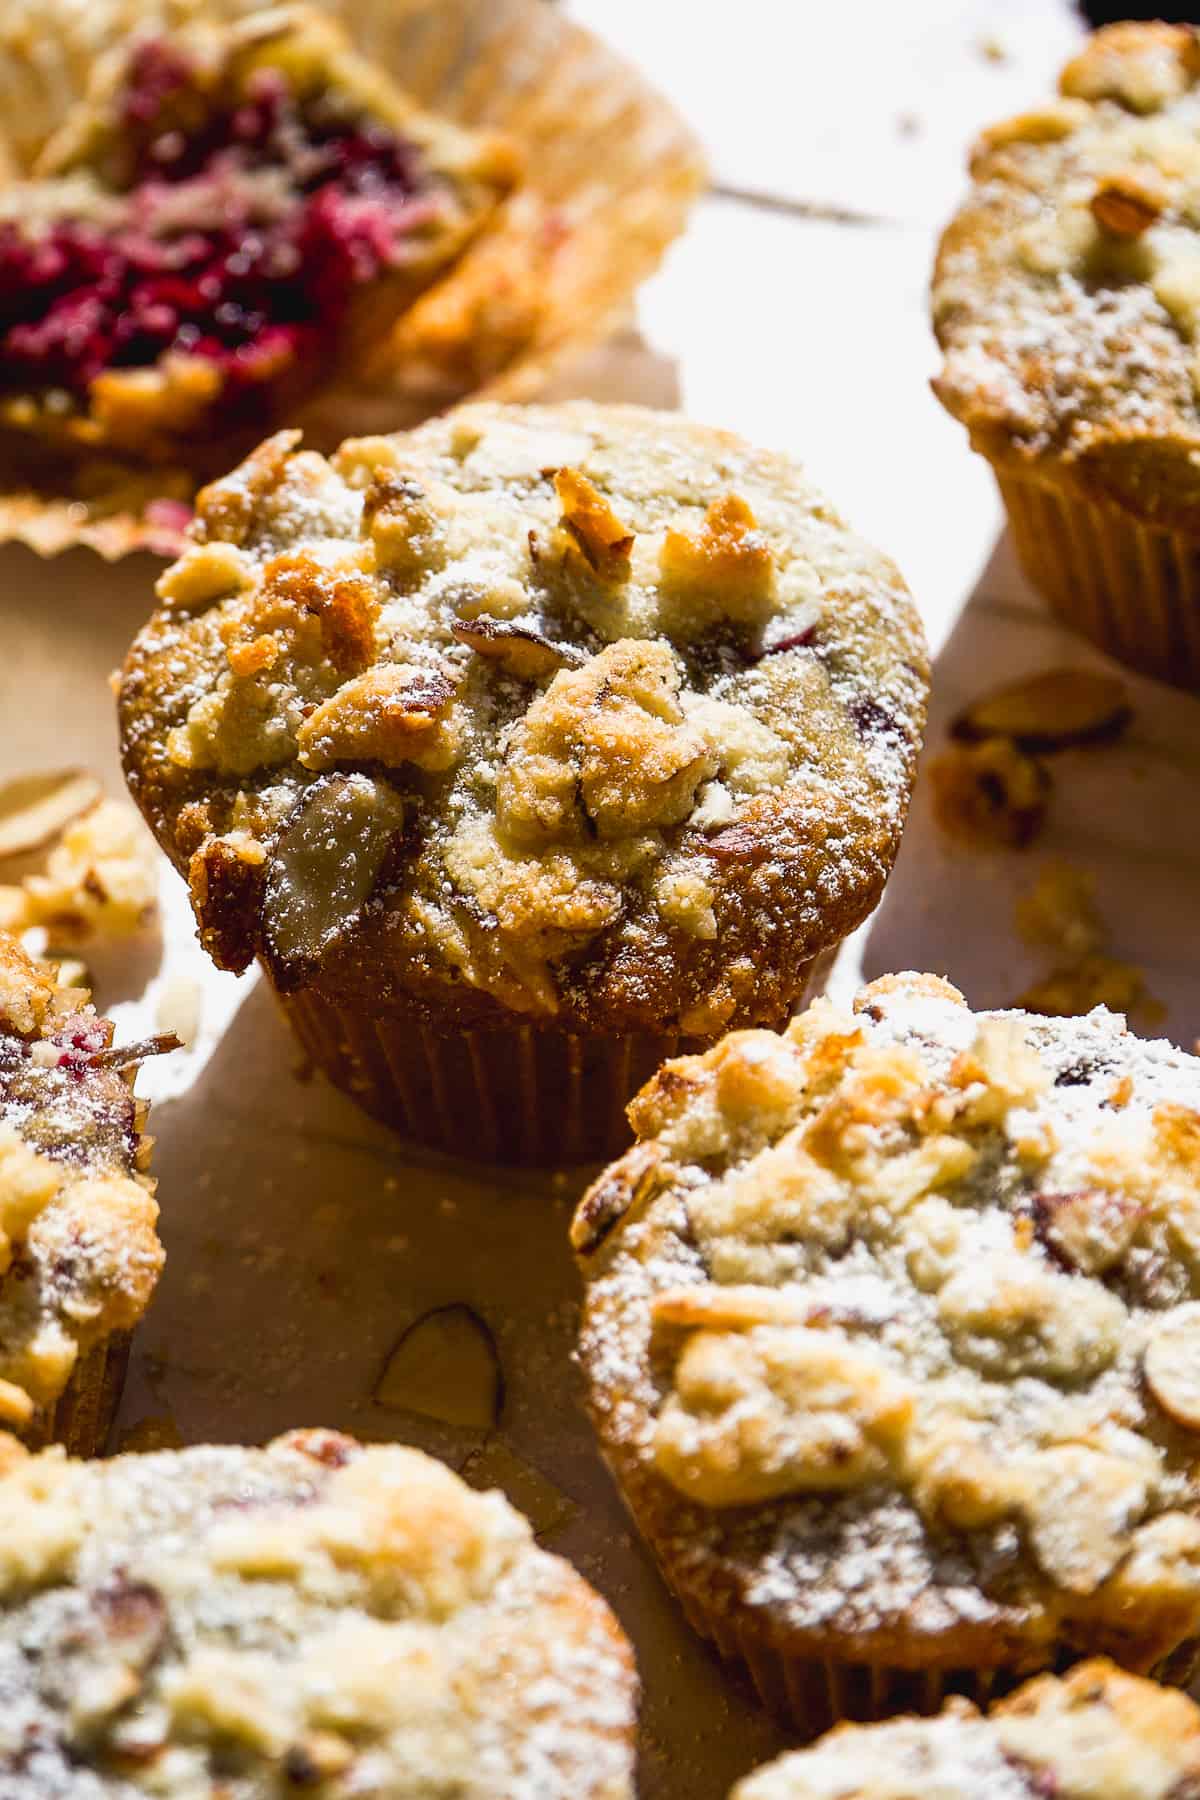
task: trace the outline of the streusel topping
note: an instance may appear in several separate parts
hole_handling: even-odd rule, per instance
[[[536,1548],[528,1524],[499,1493],[477,1494],[435,1460],[397,1446],[366,1448],[331,1432],[296,1432],[264,1449],[204,1448],[88,1463],[15,1451],[0,1484],[0,1784],[10,1800],[90,1800],[147,1795],[262,1800],[314,1789],[331,1798],[383,1794],[398,1799],[629,1800],[635,1684],[628,1647],[604,1605],[566,1563]]]
[[[904,1718],[878,1725],[841,1727],[806,1750],[782,1758],[738,1784],[730,1800],[909,1800],[918,1793],[927,1800],[1039,1800],[1048,1795],[1070,1796],[1070,1800],[1180,1800],[1200,1790],[1200,1711],[1186,1695],[1124,1673],[1100,1660],[1079,1665],[1065,1678],[1039,1677],[984,1717],[966,1702],[956,1701],[935,1719]]]
[[[585,1196],[573,1230],[590,1286],[582,1349],[603,1431],[638,1478],[670,1484],[702,1549],[754,1558],[750,1592],[809,1623],[848,1608],[861,1629],[919,1601],[928,1623],[996,1601],[1024,1623],[1087,1619],[1096,1630],[1128,1620],[1165,1652],[1200,1625],[1200,1063],[1165,1044],[1137,1041],[1103,1009],[1071,1022],[1007,1013],[973,1015],[955,989],[930,976],[889,976],[861,992],[852,1016],[819,1001],[782,1033],[736,1032],[703,1056],[668,1063],[629,1108],[640,1142]]]
[[[764,932],[787,901],[796,938],[828,932],[831,913],[864,911],[885,873],[904,814],[924,705],[925,661],[917,619],[895,569],[853,536],[790,463],[673,418],[585,406],[524,410],[469,407],[408,435],[349,442],[328,462],[283,433],[202,497],[193,548],[160,581],[161,608],[134,648],[122,692],[127,767],[135,794],[189,875],[200,924],[217,959],[236,968],[264,948],[287,986],[339,951],[368,917],[386,914],[390,958],[449,972],[524,1012],[551,1014],[563,1004],[568,959],[686,954],[730,928],[748,880],[759,885]],[[308,923],[290,959],[278,942],[299,910]]]
[[[937,390],[950,409],[988,440],[982,447],[1073,457],[1166,437],[1197,438],[1200,383],[1200,39],[1193,27],[1135,23],[1100,30],[1062,74],[1060,98],[984,132],[973,154],[971,194],[943,240],[934,283],[934,318],[947,359]]]
[[[113,1026],[98,1016],[80,989],[56,987],[52,973],[31,960],[12,937],[0,932],[0,1423],[35,1436],[66,1385],[79,1355],[113,1332],[130,1328],[142,1317],[164,1261],[155,1228],[158,1211],[145,1170],[150,1144],[142,1135],[143,1114],[127,1076],[152,1046],[131,1046],[126,1054],[112,1048]]]

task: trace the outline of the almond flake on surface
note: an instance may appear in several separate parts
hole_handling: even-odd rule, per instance
[[[156,1023],[160,1032],[175,1036],[185,1048],[195,1042],[200,1026],[202,1007],[202,991],[200,985],[193,977],[175,976],[167,980],[159,995],[156,1008]]]
[[[47,846],[73,822],[94,806],[101,797],[102,789],[97,778],[81,768],[21,775],[0,784],[0,860],[32,853]]]
[[[460,1302],[428,1311],[406,1329],[391,1352],[372,1396],[377,1406],[409,1412],[453,1426],[487,1430],[496,1426],[503,1405],[504,1381],[495,1341],[489,1327],[472,1308]]]
[[[1128,687],[1118,677],[1083,667],[1053,669],[1009,683],[976,699],[958,714],[950,727],[953,737],[973,743],[992,737],[1007,738],[1022,751],[1048,753],[1079,745],[1113,741],[1125,731],[1133,716]]]

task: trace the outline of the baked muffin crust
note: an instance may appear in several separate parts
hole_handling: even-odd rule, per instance
[[[1021,1672],[1085,1650],[1102,1650],[1138,1670],[1188,1659],[1200,1628],[1200,1497],[1196,1485],[1200,1308],[1200,1062],[1163,1043],[1141,1042],[1101,1008],[1080,1021],[972,1012],[944,981],[906,974],[872,984],[849,1016],[819,1001],[782,1033],[735,1033],[704,1055],[667,1064],[629,1109],[639,1141],[585,1196],[573,1228],[588,1289],[581,1351],[601,1440],[642,1527],[684,1598],[789,1652],[908,1668]]]
[[[453,1794],[465,1800],[630,1800],[635,1682],[629,1648],[607,1608],[567,1563],[536,1548],[528,1523],[497,1493],[477,1494],[436,1461],[398,1446],[365,1448],[333,1432],[295,1432],[262,1450],[220,1446],[81,1464],[51,1453],[28,1459],[8,1440],[9,1471],[0,1480],[0,1781],[9,1800],[131,1800],[141,1795],[266,1800],[311,1790],[336,1800],[362,1795],[428,1800]]]
[[[992,462],[1028,468],[1053,464],[1067,477],[1118,500],[1145,521],[1194,526],[1200,489],[1195,452],[1200,442],[1200,41],[1193,26],[1119,24],[1099,31],[1062,73],[1059,98],[984,132],[971,157],[971,192],[942,239],[933,284],[934,323],[947,358],[935,390]]]
[[[1200,1712],[1188,1697],[1125,1674],[1103,1660],[1078,1665],[1064,1680],[1047,1675],[1031,1682],[982,1717],[970,1704],[953,1701],[937,1719],[900,1719],[871,1727],[849,1726],[834,1731],[808,1750],[784,1757],[739,1783],[730,1800],[895,1800],[920,1793],[934,1800],[1029,1800],[1049,1794],[1080,1800],[1182,1800],[1200,1789]]]
[[[0,1422],[34,1442],[51,1428],[54,1409],[80,1359],[114,1333],[130,1331],[145,1311],[162,1267],[163,1253],[155,1228],[158,1212],[147,1167],[151,1142],[143,1136],[144,1110],[132,1093],[131,1078],[140,1058],[165,1046],[157,1042],[113,1049],[113,1025],[98,1016],[81,990],[57,987],[51,970],[32,961],[13,937],[0,931]]]
[[[313,977],[351,997],[364,982],[481,1021],[515,1013],[574,1029],[672,1029],[708,1035],[741,1013],[784,1008],[807,961],[871,910],[898,846],[923,716],[927,671],[919,624],[896,570],[852,535],[789,462],[675,418],[583,405],[546,408],[469,407],[406,435],[347,443],[327,462],[282,433],[201,497],[194,544],[159,583],[160,609],[132,647],[120,693],[123,754],[131,789],[171,859],[187,873],[203,938],[218,963],[238,969],[261,953],[284,991]]]

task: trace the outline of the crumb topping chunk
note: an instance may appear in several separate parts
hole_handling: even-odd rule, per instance
[[[930,976],[900,975],[867,986],[847,1014],[820,1000],[782,1032],[736,1032],[704,1055],[668,1062],[629,1107],[639,1142],[583,1200],[572,1231],[589,1289],[582,1348],[596,1410],[635,1486],[690,1502],[686,1524],[714,1556],[754,1559],[749,1587],[810,1619],[839,1607],[878,1624],[906,1590],[965,1609],[950,1576],[1017,1616],[1025,1630],[1135,1631],[1162,1655],[1200,1628],[1200,1062],[1162,1043],[1142,1043],[1104,1009],[1070,1022],[1014,1013],[972,1014],[956,990]],[[810,1539],[825,1543],[830,1565],[817,1577]]]
[[[147,1046],[131,1046],[127,1066],[112,1048],[113,1027],[91,1008],[85,991],[57,985],[52,971],[28,957],[15,938],[0,932],[0,1424],[33,1438],[43,1431],[80,1355],[115,1331],[131,1329],[147,1307],[163,1264],[152,1183],[144,1172],[150,1143],[143,1136],[144,1111],[132,1093],[132,1074]]]

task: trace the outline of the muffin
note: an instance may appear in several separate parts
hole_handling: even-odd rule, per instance
[[[459,1800],[631,1800],[636,1682],[629,1646],[604,1603],[566,1562],[537,1548],[526,1520],[498,1493],[477,1494],[434,1459],[398,1446],[366,1448],[331,1431],[296,1431],[263,1449],[204,1447],[83,1464],[47,1453],[30,1458],[8,1439],[8,1469],[0,1479],[0,1786],[8,1800],[90,1800],[100,1795],[276,1800],[312,1789],[328,1800],[375,1794],[406,1800],[453,1794]]]
[[[12,935],[0,931],[0,1423],[32,1446],[56,1442],[81,1455],[101,1451],[120,1397],[131,1333],[149,1303],[163,1263],[152,1182],[146,1172],[152,1140],[144,1135],[145,1107],[131,1091],[139,1061],[175,1044],[170,1037],[114,1048],[112,1024],[97,1015],[84,991],[57,985],[53,970],[30,959]]]
[[[972,154],[972,191],[942,239],[933,284],[934,321],[946,360],[935,390],[996,471],[1018,555],[1027,574],[1061,617],[1113,654],[1144,672],[1192,689],[1200,687],[1200,77],[1200,38],[1190,25],[1120,24],[1097,32],[1062,73],[1059,98],[985,132]]]
[[[639,1140],[585,1195],[572,1229],[587,1288],[581,1355],[599,1439],[638,1524],[695,1628],[750,1668],[764,1700],[809,1734],[837,1720],[936,1707],[948,1690],[985,1698],[1026,1675],[1094,1653],[1179,1684],[1192,1673],[1200,1628],[1200,1060],[1128,1033],[1119,1014],[1055,1020],[1013,1012],[973,1014],[955,989],[931,976],[896,975],[863,989],[851,1015],[819,1001],[782,1033],[735,1033],[702,1056],[668,1063],[629,1109]]]
[[[354,54],[342,29],[310,8],[257,11],[235,22],[136,34],[99,61],[89,93],[43,149],[31,178],[0,189],[0,454],[24,456],[27,465],[118,457],[218,471],[254,441],[307,391],[363,364],[400,314],[456,257],[513,184],[514,153],[497,137],[470,133],[418,110],[375,66]]]
[[[119,690],[121,738],[129,789],[190,889],[201,938],[219,967],[240,970],[259,957],[310,1059],[372,1112],[427,1142],[485,1157],[543,1161],[603,1155],[628,1141],[623,1105],[667,1053],[709,1042],[730,1025],[785,1022],[818,959],[875,906],[897,850],[924,713],[928,671],[919,621],[895,568],[852,535],[791,462],[667,414],[576,404],[533,408],[469,406],[407,434],[347,442],[328,462],[283,432],[201,495],[191,548],[159,581],[159,608],[133,644]]]
[[[1067,1677],[1041,1676],[982,1716],[968,1703],[952,1701],[936,1720],[904,1719],[869,1727],[843,1726],[807,1750],[787,1755],[738,1784],[730,1800],[895,1800],[899,1794],[970,1800],[1032,1800],[1041,1795],[1069,1795],[1072,1800],[1177,1800],[1200,1791],[1200,1711],[1188,1697],[1126,1674],[1100,1659],[1076,1666]]]

